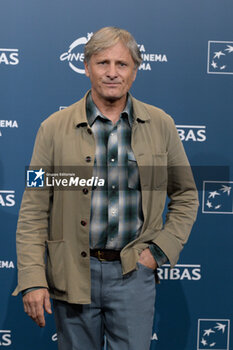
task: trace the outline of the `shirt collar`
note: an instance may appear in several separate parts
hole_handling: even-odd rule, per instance
[[[99,110],[92,99],[91,92],[89,92],[86,99],[86,111],[88,123],[91,127],[95,121],[97,117],[102,117],[100,118],[108,120]],[[133,124],[133,108],[132,99],[129,93],[127,96],[127,100],[126,105],[124,109],[121,114],[121,116],[122,116],[126,115],[131,128]]]

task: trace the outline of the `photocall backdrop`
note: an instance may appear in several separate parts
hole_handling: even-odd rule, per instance
[[[48,1],[22,0],[2,1],[0,12],[0,210],[1,234],[0,255],[0,347],[18,350],[47,350],[57,349],[57,339],[53,316],[46,316],[47,326],[43,329],[38,328],[24,312],[21,297],[12,297],[11,293],[16,285],[16,266],[15,235],[18,213],[25,184],[25,167],[29,164],[36,133],[42,121],[54,112],[79,100],[90,86],[90,82],[83,73],[83,47],[93,32],[104,26],[119,26],[132,32],[138,43],[143,59],[137,78],[131,91],[136,98],[162,108],[174,118],[181,139],[193,168],[198,187],[200,203],[198,217],[186,246],[176,267],[172,271],[167,264],[159,270],[161,284],[157,286],[156,312],[150,350],[210,350],[215,349],[228,350],[233,349],[233,342],[231,334],[233,283],[232,277],[233,265],[232,259],[233,177],[232,173],[233,125],[233,39],[232,22],[233,0],[184,0],[110,1],[52,0]]]

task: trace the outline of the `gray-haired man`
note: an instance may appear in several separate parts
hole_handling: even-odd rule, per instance
[[[196,215],[198,203],[195,186],[187,159],[172,119],[161,110],[136,100],[128,92],[136,77],[137,69],[141,62],[140,52],[134,39],[128,31],[108,26],[95,33],[85,47],[85,71],[91,82],[91,89],[84,98],[66,109],[56,113],[43,122],[38,133],[32,158],[31,165],[44,167],[71,165],[91,166],[93,174],[104,172],[107,187],[102,191],[86,187],[81,191],[25,191],[18,222],[17,239],[19,282],[15,294],[23,290],[24,309],[40,327],[45,325],[44,309],[51,314],[49,297],[53,297],[59,349],[100,350],[106,335],[109,350],[149,350],[154,314],[156,268],[169,260],[172,267],[176,264],[181,250],[187,240]],[[161,222],[167,193],[170,198],[169,210],[165,224]],[[45,264],[45,251],[48,259]]]

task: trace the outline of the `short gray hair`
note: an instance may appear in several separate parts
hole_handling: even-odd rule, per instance
[[[136,67],[139,67],[142,61],[141,54],[137,44],[133,36],[126,30],[120,28],[114,27],[104,27],[94,33],[90,40],[86,43],[84,50],[85,61],[88,63],[92,55],[97,53],[110,47],[116,45],[120,40],[129,50]]]

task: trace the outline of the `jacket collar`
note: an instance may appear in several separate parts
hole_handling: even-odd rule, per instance
[[[75,103],[76,106],[74,114],[74,126],[77,127],[84,125],[88,125],[87,117],[86,112],[86,99],[88,94],[90,90],[88,90],[82,99]]]
[[[150,117],[149,113],[145,107],[145,104],[135,98],[131,95],[133,106],[133,112],[134,118],[135,120],[139,120],[144,122],[148,120],[149,122],[150,118]]]

